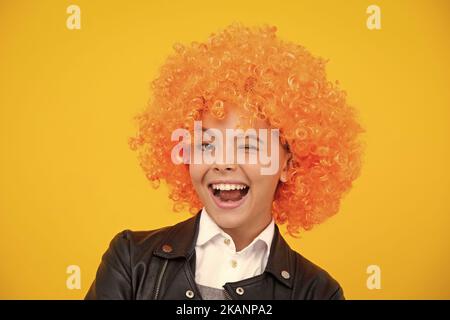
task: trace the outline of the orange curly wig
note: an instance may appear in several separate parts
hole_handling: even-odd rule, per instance
[[[345,91],[339,89],[337,83],[327,82],[325,67],[326,61],[309,53],[303,46],[276,38],[276,27],[267,25],[249,28],[236,22],[219,32],[212,33],[205,43],[193,42],[189,45],[175,44],[174,51],[162,66],[156,79],[152,81],[152,97],[144,111],[136,117],[139,132],[128,141],[131,148],[138,151],[140,164],[155,189],[162,179],[167,183],[176,213],[187,208],[193,215],[203,206],[191,183],[188,164],[176,165],[171,160],[171,150],[177,142],[170,141],[171,134],[175,129],[184,128],[192,132],[194,120],[201,120],[202,113],[207,110],[220,119],[224,117],[228,106],[238,106],[253,119],[265,119],[273,127],[280,129],[280,139],[283,144],[287,144],[292,155],[286,182],[279,185],[274,196],[272,213],[277,224],[287,224],[287,231],[292,236],[298,235],[300,228],[308,230],[338,212],[341,197],[351,188],[352,182],[360,175],[363,144],[359,139],[364,130],[357,121],[355,109],[347,104]]]

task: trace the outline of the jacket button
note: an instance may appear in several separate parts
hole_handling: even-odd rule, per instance
[[[284,270],[281,272],[281,276],[285,279],[289,279],[290,277],[289,271],[288,273],[286,270]]]
[[[192,299],[194,296],[194,292],[191,290],[187,290],[186,293],[185,292],[187,298]]]
[[[173,249],[172,246],[168,245],[169,244],[165,244],[162,246],[162,250],[166,253],[168,253],[172,252]]]
[[[237,289],[236,287],[236,293],[239,295],[243,295],[244,293],[244,289],[242,287],[238,287]]]

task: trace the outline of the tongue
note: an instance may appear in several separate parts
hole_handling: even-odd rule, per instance
[[[222,201],[226,201],[230,200],[233,201],[237,201],[241,199],[242,197],[241,191],[239,190],[222,190],[221,192],[220,190],[219,196]]]

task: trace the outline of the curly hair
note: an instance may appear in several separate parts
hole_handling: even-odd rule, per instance
[[[285,184],[281,182],[275,193],[272,205],[272,213],[276,223],[281,225],[286,223],[288,233],[295,238],[301,229],[308,230],[338,212],[341,198],[348,192],[361,170],[363,145],[359,135],[365,131],[357,121],[355,109],[346,102],[346,92],[338,88],[338,82],[332,83],[326,79],[325,60],[310,53],[301,45],[279,39],[276,35],[277,28],[273,26],[247,27],[235,22],[216,33],[212,33],[204,43],[193,42],[188,45],[177,43],[173,46],[174,51],[160,68],[158,77],[151,82],[152,95],[144,111],[135,117],[138,128],[137,134],[129,140],[130,148],[138,151],[140,164],[154,188],[158,188],[162,179],[169,186],[169,196],[174,202],[173,211],[178,212],[188,208],[193,215],[203,206],[191,183],[188,165],[176,165],[171,160],[171,150],[177,142],[170,141],[171,133],[178,128],[192,130],[194,120],[201,120],[202,112],[207,111],[217,118],[222,119],[226,113],[228,106],[237,106],[247,113],[251,119],[264,119],[273,127],[280,128],[280,141],[288,146],[292,155]]]

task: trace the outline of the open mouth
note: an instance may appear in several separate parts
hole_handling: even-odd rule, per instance
[[[213,199],[217,206],[221,208],[231,209],[240,206],[244,202],[247,197],[250,187],[247,185],[242,183],[232,184],[213,183],[208,185],[208,188]]]

